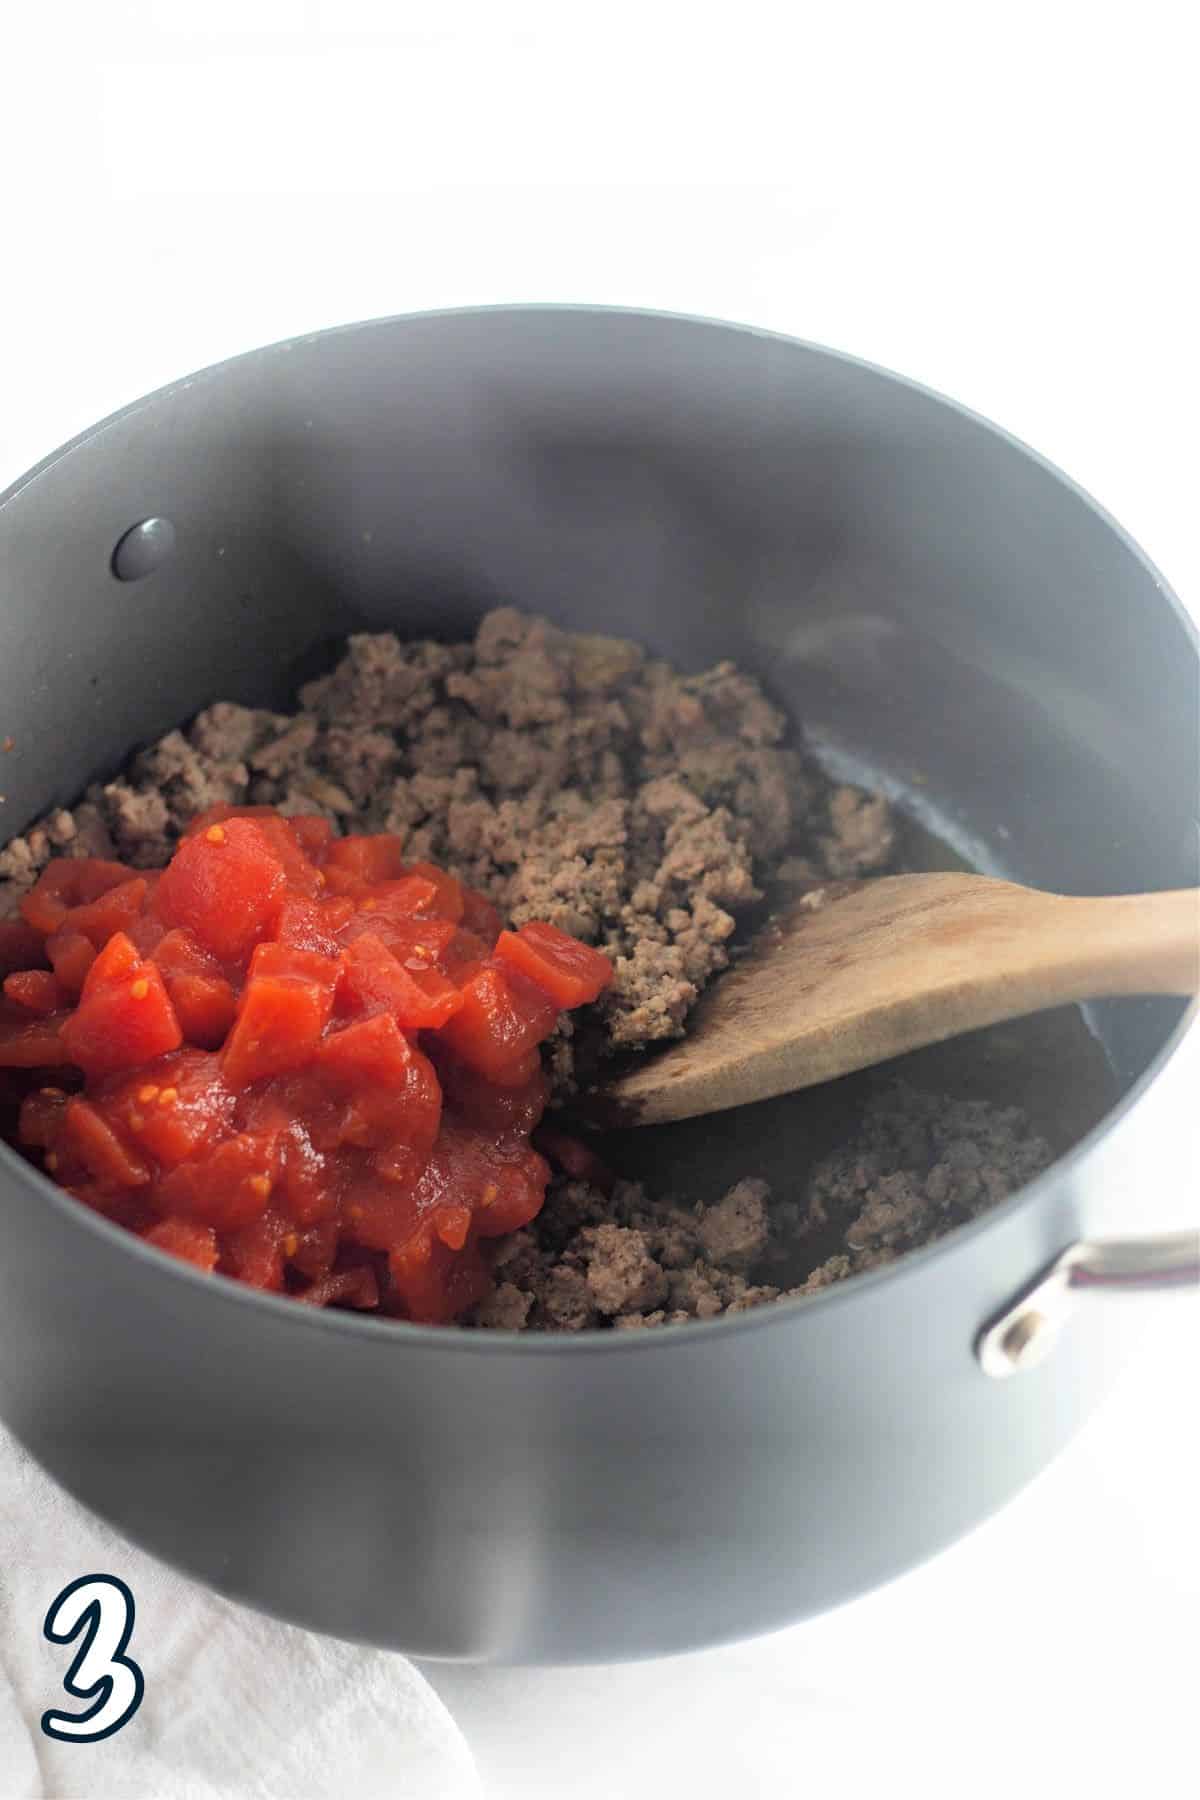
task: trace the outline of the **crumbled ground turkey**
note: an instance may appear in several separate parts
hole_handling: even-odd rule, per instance
[[[73,811],[60,809],[0,850],[0,916],[55,855],[115,855],[137,867],[162,866],[191,817],[211,804],[272,804],[287,812],[323,812],[344,830],[402,832],[412,858],[436,861],[489,895],[510,920],[547,919],[608,953],[616,971],[612,988],[581,1026],[563,1020],[547,1054],[557,1096],[568,1096],[606,1056],[678,1036],[704,984],[727,964],[739,921],[752,921],[768,880],[798,892],[888,869],[896,835],[884,800],[829,780],[803,748],[785,741],[786,722],[755,681],[729,663],[686,676],[622,639],[566,634],[546,621],[504,607],[485,616],[472,643],[403,642],[390,633],[354,635],[336,669],[302,689],[294,716],[220,702],[136,757],[117,779],[93,785]],[[479,1310],[477,1323],[564,1330],[605,1323],[627,1327],[740,1310],[789,1291],[809,1291],[934,1237],[1016,1186],[1050,1156],[1010,1112],[902,1093],[869,1114],[853,1144],[815,1174],[803,1199],[770,1201],[764,1183],[745,1179],[709,1208],[651,1197],[619,1181],[610,1193],[559,1181],[535,1225],[501,1247],[497,1291]],[[806,1248],[834,1234],[839,1248],[796,1274]]]
[[[560,1095],[573,1086],[578,1061],[678,1036],[703,985],[726,964],[738,919],[762,899],[762,879],[786,858],[786,874],[795,883],[869,873],[887,865],[895,835],[885,802],[826,779],[809,756],[784,744],[785,720],[754,681],[727,662],[690,677],[619,639],[566,634],[545,621],[504,607],[484,617],[473,643],[402,642],[390,633],[353,636],[337,669],[301,690],[302,711],[291,717],[220,702],[136,757],[118,779],[93,786],[73,813],[60,810],[0,852],[0,903],[26,888],[52,854],[115,855],[137,867],[162,866],[190,818],[212,804],[272,804],[287,812],[323,811],[345,829],[402,832],[414,859],[438,862],[485,892],[514,923],[540,917],[605,950],[617,973],[579,1045],[565,1019],[551,1050],[552,1073]]]
[[[679,1197],[652,1197],[638,1184],[617,1181],[608,1192],[581,1182],[558,1183],[534,1224],[505,1241],[497,1266],[497,1289],[475,1311],[476,1325],[558,1331],[610,1325],[627,1329],[740,1312],[772,1300],[809,1295],[850,1275],[891,1262],[906,1250],[935,1240],[1018,1188],[1051,1162],[1050,1147],[1033,1134],[1020,1110],[924,1093],[903,1082],[891,1081],[872,1097],[851,1140],[817,1165],[798,1196],[773,1198],[765,1182],[744,1178],[714,1205],[691,1204]]]

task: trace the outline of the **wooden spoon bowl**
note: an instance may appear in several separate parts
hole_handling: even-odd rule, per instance
[[[1200,889],[1088,899],[1055,895],[971,873],[937,872],[839,884],[812,892],[769,925],[701,1000],[681,1041],[615,1078],[602,1094],[602,1111],[616,1123],[650,1124],[724,1110],[815,1084],[987,1025],[1068,1003],[1121,995],[1195,993],[1200,985]]]

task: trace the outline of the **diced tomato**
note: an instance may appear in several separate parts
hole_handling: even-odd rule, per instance
[[[202,1048],[217,1049],[223,1044],[233,1024],[236,1013],[236,1001],[232,985],[221,976],[182,974],[168,979],[167,986],[185,1041]]]
[[[369,1265],[364,1265],[323,1276],[298,1296],[305,1303],[316,1306],[347,1305],[360,1310],[372,1310],[378,1307],[379,1301],[378,1285],[374,1272]]]
[[[348,944],[341,954],[340,1004],[349,1012],[389,1012],[405,1030],[440,1029],[463,1006],[462,992],[435,967],[412,966],[416,958],[403,965],[378,937],[367,934]]]
[[[193,1157],[233,1129],[236,1098],[223,1080],[218,1057],[191,1048],[166,1057],[134,1074],[114,1077],[96,1087],[95,1103],[142,1155],[150,1158],[162,1169],[169,1169]]]
[[[211,1226],[220,1233],[233,1232],[262,1216],[267,1207],[278,1170],[277,1138],[242,1133],[224,1140],[202,1156],[180,1164],[159,1182],[156,1198],[161,1211]]]
[[[226,1080],[235,1087],[302,1067],[315,1056],[332,1010],[334,981],[286,973],[252,973],[239,1003],[237,1019],[225,1045],[223,1063]],[[280,945],[263,945],[262,950],[276,950],[285,958],[311,957],[337,971],[330,960]]]
[[[217,1237],[211,1227],[199,1225],[180,1218],[168,1218],[150,1227],[143,1235],[145,1241],[206,1272],[211,1272],[216,1266],[218,1259]]]
[[[42,933],[20,919],[1,919],[0,924],[0,975],[12,972],[20,972],[45,966],[46,956]]]
[[[547,1162],[523,1141],[495,1139],[489,1131],[456,1123],[446,1126],[419,1190],[427,1211],[437,1204],[452,1204],[468,1196],[474,1209],[474,1230],[482,1237],[500,1236],[528,1224],[541,1208],[550,1172]]]
[[[525,1225],[541,1206],[549,1168],[528,1142],[548,1097],[538,1048],[564,1005],[580,1004],[607,980],[605,958],[546,926],[506,933],[491,902],[430,863],[404,867],[399,837],[335,837],[325,818],[285,819],[273,809],[215,807],[194,820],[161,876],[91,859],[56,859],[0,933],[0,1099],[19,1110],[18,1140],[64,1188],[107,1217],[199,1268],[279,1291],[287,1280],[309,1304],[376,1308],[426,1322],[451,1320],[485,1293],[491,1280],[480,1242]],[[32,1072],[72,1063],[55,1085]]]
[[[337,958],[276,941],[260,943],[252,955],[248,971],[248,981],[260,978],[292,978],[313,983],[327,990],[331,997],[338,984],[340,973]]]
[[[273,1210],[229,1232],[224,1241],[222,1263],[228,1273],[254,1287],[276,1291],[283,1286],[284,1244],[288,1229],[286,1220]]]
[[[100,1186],[116,1190],[144,1186],[150,1181],[150,1172],[144,1161],[125,1143],[102,1113],[88,1100],[78,1097],[70,1100],[64,1110],[60,1129],[55,1140],[55,1147],[82,1165]]]
[[[496,958],[506,966],[517,969],[549,996],[560,1009],[575,1007],[595,1000],[613,978],[612,964],[606,957],[548,923],[531,922],[521,927],[518,932],[502,931],[496,943]]]
[[[65,922],[71,930],[82,933],[99,951],[116,931],[128,932],[140,915],[148,887],[146,880],[139,877],[116,885],[95,900],[71,909]]]
[[[61,1170],[55,1179],[72,1195],[97,1213],[126,1230],[141,1235],[157,1221],[147,1197],[152,1191],[146,1188],[116,1191],[89,1182],[81,1176],[77,1179],[64,1179]]]
[[[590,1146],[574,1136],[553,1129],[539,1128],[536,1133],[536,1148],[564,1171],[572,1180],[583,1181],[605,1193],[610,1191],[616,1179],[612,1171]]]
[[[494,1085],[519,1087],[528,1083],[536,1072],[542,1068],[542,1060],[538,1048],[534,1047],[522,1056],[496,1069],[488,1078]]]
[[[491,1081],[450,1052],[438,1055],[435,1063],[447,1103],[458,1117],[479,1128],[500,1135],[514,1133],[527,1137],[539,1123],[549,1098],[549,1084],[535,1050],[530,1053],[528,1063],[514,1066],[525,1070],[524,1079],[505,1085]]]
[[[236,1010],[236,999],[232,985],[223,975],[215,959],[202,949],[191,932],[174,928],[163,935],[152,951],[153,960],[161,970],[185,1040],[199,1048],[214,1049],[221,1047],[233,1023]]]
[[[402,966],[402,973],[408,976],[417,992],[397,1008],[396,1016],[403,1027],[410,1030],[437,1030],[462,1007],[462,998],[459,988],[438,969]]]
[[[111,938],[89,968],[81,994],[82,999],[87,1000],[110,988],[119,986],[132,979],[142,966],[142,959],[129,938],[124,934],[118,933]]]
[[[422,874],[410,869],[403,878],[374,885],[361,905],[363,911],[374,911],[399,919],[414,918],[420,920],[445,917],[439,906],[442,891],[439,883],[431,879],[428,872],[429,865],[422,865]]]
[[[335,932],[331,928],[326,903],[300,897],[287,896],[282,903],[274,932],[275,941],[300,949],[318,952],[328,956],[337,956],[339,947]],[[353,903],[346,900],[338,903],[346,908],[346,923],[353,915]]]
[[[65,881],[51,883],[51,873],[57,866],[51,862],[34,887],[19,901],[19,909],[23,920],[37,931],[47,934],[65,923],[71,908],[61,895],[66,887]]]
[[[47,878],[56,867],[60,871],[59,879],[72,907],[91,903],[114,888],[138,876],[138,872],[118,861],[93,858],[75,858],[49,864],[45,872]]]
[[[395,835],[380,834],[375,836],[349,835],[329,842],[325,859],[325,872],[328,877],[334,871],[360,883],[373,884],[398,879],[404,872],[402,857],[402,839]]]
[[[139,953],[144,956],[153,954],[167,933],[167,926],[152,912],[144,911],[128,928],[127,935]],[[143,906],[152,906],[155,889],[149,887]]]
[[[425,1149],[418,1149],[413,1146],[393,1141],[384,1148],[375,1151],[370,1160],[372,1171],[385,1181],[408,1192],[414,1190],[425,1168],[428,1158],[428,1143]],[[427,1133],[427,1138],[432,1137],[434,1133]]]
[[[483,894],[465,885],[462,890],[463,906],[460,922],[464,930],[472,933],[484,942],[489,951],[493,948],[503,926],[503,919],[499,912]]]
[[[348,1189],[342,1215],[342,1230],[346,1241],[372,1250],[387,1251],[408,1238],[416,1228],[418,1215],[414,1197],[422,1166],[417,1161],[398,1180],[375,1173],[360,1178]]]
[[[355,915],[355,903],[345,896],[325,895],[319,903],[325,929],[333,936],[338,937]]]
[[[280,1134],[281,1170],[276,1189],[276,1200],[292,1221],[300,1227],[327,1227],[336,1235],[335,1220],[340,1172],[327,1155],[314,1145],[309,1124],[298,1119],[290,1119],[284,1125]],[[340,1122],[334,1130],[334,1148]]]
[[[45,1149],[51,1148],[61,1127],[64,1112],[70,1097],[64,1089],[52,1086],[43,1086],[34,1090],[25,1097],[21,1104],[18,1129],[18,1141],[29,1147]]]
[[[200,835],[214,825],[226,823],[231,818],[252,819],[276,819],[281,816],[276,808],[269,805],[253,806],[248,805],[242,806],[224,803],[216,803],[194,815],[183,830],[183,837],[188,838]]]
[[[61,1027],[72,1015],[63,1013],[44,1019],[31,1018],[27,1011],[13,1007],[6,1013],[0,1013],[0,1067],[29,1069],[48,1068],[66,1064],[72,1060],[61,1039]]]
[[[318,866],[322,864],[333,837],[333,828],[329,819],[322,815],[292,815],[289,822],[300,846],[307,856]]]
[[[450,1323],[487,1294],[493,1282],[475,1242],[469,1238],[459,1250],[450,1249],[438,1235],[432,1222],[425,1224],[404,1246],[391,1252],[388,1261],[394,1307],[406,1317],[416,1323]]]
[[[380,1012],[358,1020],[330,1034],[322,1045],[321,1068],[351,1086],[365,1080],[372,1083],[399,1084],[405,1080],[416,1053],[408,1039],[403,1035],[392,1015]]]
[[[367,886],[357,883],[356,914],[369,926],[373,919],[384,919],[408,922],[413,920],[424,921],[433,916],[438,893],[436,885],[422,876],[408,876]]]
[[[441,1090],[431,1063],[422,1053],[413,1049],[402,1075],[377,1080],[356,1072],[352,1082],[346,1078],[346,1061],[322,1062],[331,1080],[342,1083],[347,1094],[338,1134],[341,1144],[369,1150],[393,1149],[401,1145],[427,1154],[436,1140],[441,1114]],[[334,1044],[346,1034],[335,1033],[326,1046]],[[371,1020],[363,1022],[374,1031],[378,1029]],[[408,1159],[402,1159],[403,1168],[408,1169]]]
[[[87,975],[79,1006],[61,1028],[61,1042],[69,1058],[91,1079],[144,1064],[181,1046],[182,1032],[157,966],[139,958],[129,941],[118,933],[101,952]]]
[[[309,858],[294,829],[291,821],[276,814],[269,818],[259,817],[254,820],[255,827],[263,836],[284,870],[288,891],[299,896],[312,898],[318,895],[326,884],[321,872]]]
[[[39,1016],[47,1016],[63,1008],[68,998],[54,974],[43,970],[30,970],[5,976],[2,986],[4,995],[12,1002]]]
[[[463,1008],[442,1027],[445,1040],[463,1061],[486,1076],[493,1077],[528,1053],[547,1035],[557,1017],[558,1007],[516,970],[488,965],[469,979],[462,988]]]
[[[203,836],[214,827],[236,819],[252,822],[262,834],[285,869],[289,890],[300,895],[316,895],[323,885],[316,867],[317,854],[322,853],[332,833],[330,822],[321,816],[285,816],[272,806],[246,806],[214,805],[196,816],[189,824],[184,834],[185,838]]]
[[[312,1281],[317,1281],[330,1272],[339,1249],[339,1225],[335,1215],[307,1225],[304,1229],[289,1232],[283,1242],[284,1258],[289,1266]]]
[[[340,940],[343,947],[365,936],[374,936],[389,949],[398,960],[414,969],[426,968],[433,964],[442,964],[449,947],[458,935],[458,928],[449,921],[439,920],[427,915],[397,916],[382,910],[357,912],[340,933]]]
[[[475,1228],[481,1238],[490,1238],[505,1235],[530,1223],[541,1209],[550,1175],[549,1165],[533,1151],[527,1151],[519,1165],[510,1165],[494,1172],[494,1179],[486,1185],[476,1209]]]
[[[227,823],[210,825],[203,833],[182,840],[159,884],[154,904],[165,923],[190,928],[201,945],[225,963],[243,962],[260,940],[267,936],[277,916],[286,885],[284,867],[258,826],[251,820],[230,817]]]
[[[97,955],[96,948],[89,939],[68,924],[58,929],[45,940],[45,948],[60,987],[69,995],[76,997],[80,994],[87,974]]]
[[[464,1203],[454,1205],[443,1205],[435,1215],[433,1222],[436,1235],[448,1249],[460,1251],[466,1243],[473,1216],[471,1207]]]
[[[464,887],[455,877],[427,862],[418,862],[408,866],[407,873],[410,879],[423,879],[433,886],[435,893],[430,909],[436,916],[457,924],[462,919],[464,907]]]
[[[456,928],[440,957],[442,966],[455,982],[462,985],[481,970],[490,960],[490,950],[484,939],[464,928]]]
[[[255,1133],[274,1132],[280,1134],[281,1144],[300,1127],[309,1144],[321,1155],[332,1154],[338,1150],[345,1103],[344,1092],[325,1075],[316,1061],[303,1070],[279,1076],[255,1085],[237,1097],[236,1127]]]
[[[137,873],[120,863],[90,858],[56,858],[47,863],[34,887],[19,903],[19,910],[26,923],[45,934],[58,928],[72,909],[90,904],[111,889],[130,880]]]
[[[202,949],[192,931],[176,928],[165,931],[150,954],[166,978],[181,974],[213,975],[220,972],[220,965],[214,956]]]
[[[524,1143],[497,1141],[488,1132],[450,1121],[444,1127],[416,1191],[421,1214],[431,1214],[444,1205],[457,1205],[465,1198],[473,1205],[476,1231],[483,1236],[498,1236],[527,1224],[540,1210],[550,1171],[544,1159]]]

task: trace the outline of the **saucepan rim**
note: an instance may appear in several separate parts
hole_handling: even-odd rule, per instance
[[[32,1199],[57,1208],[73,1227],[96,1236],[143,1263],[153,1279],[181,1282],[206,1291],[218,1304],[253,1309],[291,1321],[291,1327],[402,1348],[406,1343],[471,1355],[504,1356],[658,1353],[719,1335],[766,1330],[799,1317],[851,1305],[887,1285],[913,1280],[1039,1199],[1083,1165],[1097,1144],[1117,1129],[1177,1053],[1200,1015],[1200,1002],[1193,1003],[1142,1073],[1081,1139],[1040,1174],[982,1214],[932,1243],[907,1252],[894,1263],[856,1275],[810,1296],[779,1300],[743,1313],[642,1334],[592,1328],[576,1333],[536,1333],[424,1325],[310,1306],[224,1278],[217,1279],[163,1253],[78,1202],[0,1142],[0,1179],[21,1181]],[[924,384],[849,353],[747,323],[673,311],[580,303],[535,302],[456,307],[380,316],[311,332],[246,351],[173,381],[123,407],[55,449],[0,494],[0,517],[19,495],[77,449],[102,437],[111,428],[196,383],[236,374],[262,360],[338,336],[436,320],[539,314],[641,320],[750,335],[854,368],[937,403],[1014,450],[1087,507],[1146,572],[1200,657],[1200,633],[1166,579],[1118,521],[1088,492],[1039,452],[984,416]]]

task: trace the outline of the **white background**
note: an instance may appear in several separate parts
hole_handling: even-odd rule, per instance
[[[799,5],[545,5],[365,0],[115,0],[5,11],[0,28],[0,485],[95,418],[168,379],[256,343],[372,314],[462,303],[538,299],[616,302],[728,315],[822,341],[902,370],[996,418],[1066,468],[1121,518],[1185,598],[1200,595],[1197,487],[1196,68],[1183,43],[1184,5]],[[633,1668],[583,1672],[428,1671],[469,1739],[492,1796],[876,1794],[881,1784],[941,1796],[1193,1794],[1200,1474],[1195,1423],[1196,1333],[1186,1303],[1158,1325],[1118,1394],[1064,1457],[1008,1511],[927,1568],[825,1619],[741,1648]],[[1178,1202],[1179,1169],[1145,1170],[1147,1222],[1163,1195]],[[396,1794],[408,1794],[398,1743]]]

